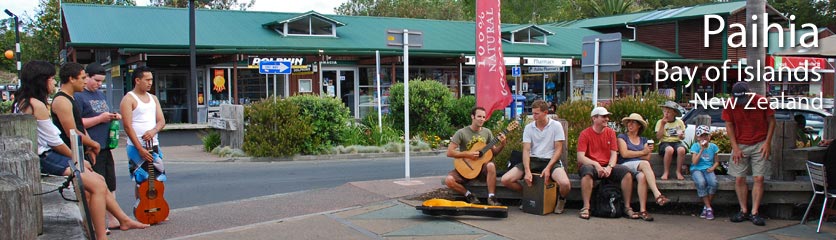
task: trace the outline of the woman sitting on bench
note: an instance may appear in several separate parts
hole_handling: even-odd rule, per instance
[[[668,200],[659,190],[655,181],[655,175],[648,161],[654,148],[653,143],[648,141],[648,139],[639,135],[646,129],[647,123],[640,114],[633,113],[622,119],[622,124],[626,127],[627,132],[618,135],[619,157],[617,163],[627,167],[636,178],[640,209],[640,216],[643,220],[650,221],[654,219],[646,212],[647,192],[648,186],[653,193],[656,199],[656,203],[661,206],[666,204]]]
[[[60,130],[55,126],[50,118],[50,111],[46,103],[48,95],[55,91],[55,67],[50,63],[42,61],[32,61],[25,64],[21,72],[21,87],[15,94],[14,110],[18,113],[24,113],[33,115],[37,121],[38,151],[40,158],[41,172],[54,175],[69,176],[73,173],[70,169],[72,151],[59,136]],[[80,174],[84,181],[84,188],[87,198],[92,223],[95,229],[96,239],[107,239],[105,219],[105,211],[108,211],[120,221],[120,230],[125,230],[137,228],[145,228],[150,226],[133,220],[121,210],[112,194],[108,190],[103,177],[92,170],[90,163],[85,161],[84,166],[87,170]]]

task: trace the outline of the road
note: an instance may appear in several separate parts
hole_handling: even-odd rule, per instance
[[[166,167],[168,180],[165,184],[165,198],[172,209],[183,208],[270,195],[315,189],[335,187],[349,182],[386,179],[404,178],[404,158],[387,158],[385,159],[366,159],[278,162],[213,162],[209,163],[189,162],[167,162]],[[428,157],[411,157],[411,177],[435,176],[444,175],[452,169],[451,159],[441,156],[432,156]],[[122,208],[130,215],[134,202],[133,191],[126,168],[117,168],[117,200]],[[440,185],[440,181],[428,183]]]

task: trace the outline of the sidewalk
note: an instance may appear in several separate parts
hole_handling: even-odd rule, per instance
[[[541,216],[524,213],[510,206],[508,219],[498,219],[468,216],[450,217],[435,217],[423,215],[413,207],[421,202],[408,200],[412,196],[444,187],[440,182],[441,176],[411,179],[423,184],[404,184],[400,179],[353,182],[337,187],[266,196],[249,199],[171,210],[170,221],[144,230],[113,231],[112,239],[407,239],[542,239],[558,237],[572,239],[605,238],[687,239],[692,237],[722,239],[836,239],[836,223],[823,223],[822,233],[814,233],[817,222],[812,221],[805,225],[799,225],[797,220],[768,220],[766,227],[759,227],[747,222],[734,224],[723,218],[708,221],[691,216],[654,214],[655,222],[645,222],[639,220],[594,218],[585,221],[577,217],[577,209],[568,209],[565,214]],[[45,233],[38,239],[82,239],[80,226],[76,224],[78,213],[75,203],[63,201],[57,193],[44,195]],[[227,161],[200,151],[200,145],[163,148],[170,161]],[[124,151],[114,154],[118,161],[126,161]],[[56,180],[51,180],[47,189],[51,189]],[[609,227],[607,231],[600,231],[604,225]]]

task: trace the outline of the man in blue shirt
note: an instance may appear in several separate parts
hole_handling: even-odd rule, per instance
[[[112,121],[121,119],[120,113],[111,113],[104,94],[99,90],[106,77],[105,69],[98,63],[95,62],[88,65],[85,70],[87,74],[83,91],[75,93],[74,97],[79,104],[84,127],[88,132],[89,136],[102,147],[96,158],[97,160],[93,166],[93,170],[104,177],[106,183],[108,188],[115,197],[116,183],[116,177],[111,149],[108,147],[109,129]],[[108,228],[115,228],[119,225],[109,225],[115,223],[119,224],[114,217],[108,213]]]

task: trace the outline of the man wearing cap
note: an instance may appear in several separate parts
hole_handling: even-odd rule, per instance
[[[756,225],[761,226],[765,225],[765,221],[759,214],[759,205],[763,196],[763,189],[764,177],[771,173],[769,159],[771,145],[775,124],[775,111],[768,106],[745,106],[750,102],[759,102],[764,97],[750,92],[747,82],[738,82],[732,88],[734,105],[722,110],[722,118],[725,122],[732,149],[732,162],[729,166],[728,173],[736,178],[735,189],[740,207],[740,212],[735,214],[729,219],[733,222],[741,222],[745,220],[750,220]],[[747,207],[748,187],[746,181],[746,177],[750,171],[753,177],[752,201],[751,216]]]
[[[617,159],[618,143],[616,137],[615,131],[608,127],[609,115],[612,114],[603,107],[595,107],[591,113],[593,125],[580,133],[577,148],[577,158],[579,167],[579,174],[581,178],[581,186],[583,203],[583,207],[579,213],[579,217],[583,219],[589,219],[590,200],[592,193],[594,180],[601,179],[605,179],[612,182],[620,183],[625,206],[625,214],[632,219],[639,219],[639,214],[630,208],[630,202],[633,184],[632,176],[627,167],[621,165],[617,165]]]
[[[687,127],[682,120],[675,118],[681,114],[677,104],[671,101],[667,101],[665,104],[661,105],[663,112],[663,118],[657,121],[655,128],[656,130],[656,137],[660,140],[659,149],[659,155],[663,156],[664,170],[661,179],[666,180],[668,179],[671,162],[674,157],[677,159],[676,166],[676,178],[679,180],[684,180],[681,169],[683,164],[686,148],[679,142],[684,139],[684,131]]]
[[[111,113],[104,94],[99,90],[106,77],[105,69],[98,63],[95,62],[88,65],[85,70],[87,74],[83,91],[74,93],[74,97],[79,104],[83,124],[90,137],[100,145],[101,149],[96,158],[96,161],[93,166],[93,170],[104,177],[107,186],[115,198],[116,182],[116,178],[113,159],[110,148],[108,147],[109,131],[110,125],[113,120],[121,119],[120,113]],[[113,216],[108,213],[108,224],[119,223]],[[107,228],[114,228],[120,225],[112,225]]]
[[[534,121],[525,126],[522,139],[523,145],[523,154],[522,163],[519,163],[512,167],[507,173],[503,175],[501,180],[504,186],[510,189],[518,192],[522,192],[522,186],[517,181],[523,178],[529,187],[532,186],[533,175],[532,172],[539,173],[541,178],[554,180],[558,184],[559,194],[556,203],[554,213],[559,214],[563,213],[567,197],[571,189],[571,184],[560,158],[564,147],[565,137],[562,124],[548,117],[549,104],[542,100],[535,100],[532,105],[532,116]]]

